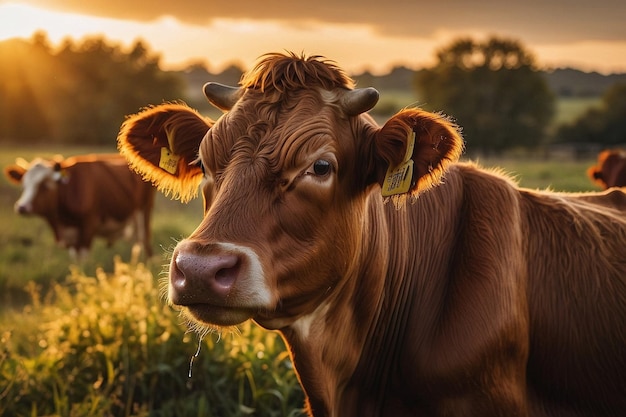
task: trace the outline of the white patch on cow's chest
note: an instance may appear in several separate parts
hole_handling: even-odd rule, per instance
[[[290,327],[292,328],[297,335],[299,335],[300,339],[304,341],[310,337],[311,333],[311,329],[314,323],[317,323],[317,327],[325,322],[325,318],[329,309],[329,303],[323,303],[312,313],[308,315],[302,316],[292,323]]]

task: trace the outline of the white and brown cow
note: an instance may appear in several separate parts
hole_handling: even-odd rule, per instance
[[[93,154],[71,157],[66,159],[58,158],[53,159],[35,158],[31,163],[19,158],[15,164],[7,166],[4,171],[7,178],[14,183],[23,185],[23,193],[15,204],[15,212],[24,215],[36,215],[44,218],[52,229],[57,243],[69,249],[74,260],[82,260],[86,257],[95,236],[104,237],[110,245],[131,230],[136,243],[142,245],[149,257],[152,253],[150,221],[154,202],[155,190],[151,184],[142,180],[138,174],[130,170],[125,159],[120,154]]]
[[[500,173],[485,170],[472,163],[456,163],[464,145],[456,127],[445,117],[416,109],[403,109],[380,128],[366,113],[379,99],[374,88],[354,89],[352,81],[334,64],[319,57],[269,54],[242,78],[239,89],[208,83],[204,91],[211,102],[226,112],[214,122],[181,105],[163,104],[128,118],[118,135],[119,148],[134,168],[158,183],[163,190],[185,200],[195,193],[201,179],[206,212],[198,228],[174,248],[169,275],[169,301],[182,307],[196,326],[216,327],[233,326],[249,319],[283,334],[307,397],[307,407],[312,416],[619,416],[626,410],[626,195],[622,192],[570,195],[522,189]]]

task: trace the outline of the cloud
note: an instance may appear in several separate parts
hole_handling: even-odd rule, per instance
[[[303,25],[309,22],[324,22],[338,24],[368,24],[376,31],[387,36],[408,37],[429,37],[441,30],[453,33],[486,34],[503,34],[536,43],[573,42],[596,40],[626,40],[626,25],[623,18],[626,14],[626,3],[622,0],[600,0],[592,2],[581,2],[570,0],[529,0],[521,2],[504,2],[500,0],[484,0],[480,2],[469,2],[465,0],[451,0],[443,2],[422,2],[414,0],[388,0],[376,3],[362,0],[317,0],[313,1],[289,0],[152,0],[148,3],[123,0],[91,1],[78,0],[20,0],[24,2],[46,8],[112,18],[142,21],[153,21],[168,15],[183,22],[199,25],[206,25],[218,18],[235,19],[250,19],[262,21],[281,21],[293,25]]]

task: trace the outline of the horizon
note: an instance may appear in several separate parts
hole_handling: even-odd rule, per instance
[[[235,67],[244,72],[250,69],[254,63],[245,64],[240,60],[234,60],[231,62],[224,62],[222,66],[217,69],[211,67],[211,63],[205,60],[193,58],[184,63],[178,64],[171,66],[164,64],[162,52],[156,50],[148,41],[141,39],[135,41],[141,41],[148,48],[148,52],[159,57],[159,63],[161,70],[166,71],[179,72],[183,72],[194,67],[200,66],[210,74],[218,75],[221,74],[230,68]],[[51,42],[49,46],[54,54],[64,45],[62,44],[68,40],[75,44],[79,44],[87,39],[100,37],[111,46],[119,46],[124,52],[132,47],[132,44],[125,45],[118,40],[108,38],[102,34],[96,33],[87,35],[79,39],[69,37],[65,37],[55,44],[51,40],[47,32],[43,30],[37,30],[27,37],[20,36],[4,39],[0,39],[0,43],[4,42],[17,41],[32,42],[35,37],[40,34],[45,35],[47,40]],[[382,77],[390,75],[394,70],[401,69],[406,69],[412,71],[419,71],[431,67],[427,65],[416,67],[412,67],[403,64],[391,65],[383,71],[371,71],[368,67],[347,72],[352,76],[370,75],[376,77]],[[540,67],[536,70],[548,73],[570,70],[592,75],[595,74],[606,77],[611,76],[615,76],[626,75],[626,70],[605,73],[597,70],[588,70],[571,66],[559,66],[557,67]]]
[[[78,0],[0,0],[0,40],[15,38],[29,39],[36,31],[45,31],[52,45],[59,46],[67,37],[78,43],[86,37],[102,35],[106,40],[128,48],[137,40],[145,41],[151,52],[159,55],[162,68],[177,70],[202,61],[210,72],[221,71],[232,64],[248,69],[263,53],[288,50],[314,55],[323,55],[351,73],[369,72],[376,75],[388,73],[395,67],[405,67],[414,70],[436,64],[436,51],[463,37],[479,40],[495,37],[516,40],[534,56],[537,67],[546,71],[562,68],[572,68],[585,72],[596,72],[604,75],[626,73],[626,25],[621,24],[620,11],[626,12],[626,5],[614,0],[601,0],[599,4],[567,7],[567,0],[561,0],[539,5],[504,4],[489,0],[485,4],[469,6],[459,0],[451,0],[452,5],[420,4],[404,0],[391,0],[385,8],[359,4],[352,0],[340,5],[328,0],[318,0],[320,8],[310,12],[299,0],[272,0],[268,7],[246,0],[232,5],[219,0],[210,6],[200,0],[179,0],[174,8],[168,7],[167,2],[156,1],[148,8],[119,0],[95,3]],[[406,13],[396,13],[401,6]]]

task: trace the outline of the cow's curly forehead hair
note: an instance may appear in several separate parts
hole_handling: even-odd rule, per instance
[[[252,70],[243,75],[239,85],[247,91],[240,100],[241,105],[224,114],[212,127],[200,145],[200,152],[204,164],[210,171],[218,173],[233,161],[232,157],[236,150],[240,160],[245,156],[257,160],[261,157],[266,161],[272,173],[276,173],[286,164],[293,164],[297,153],[292,150],[299,149],[313,136],[307,129],[311,129],[310,120],[303,126],[307,118],[295,119],[302,115],[318,114],[319,108],[326,103],[315,90],[331,91],[339,89],[351,89],[354,85],[353,80],[333,62],[317,55],[308,57],[294,54],[271,53],[261,56]]]
[[[252,89],[268,94],[277,93],[278,96],[286,91],[292,91],[304,88],[320,87],[326,90],[331,90],[337,88],[345,88],[350,89],[354,88],[354,81],[334,62],[317,55],[307,57],[303,54],[299,55],[291,52],[287,54],[271,53],[263,55],[252,70],[243,75],[240,84],[243,88]]]

